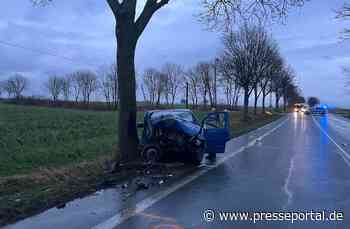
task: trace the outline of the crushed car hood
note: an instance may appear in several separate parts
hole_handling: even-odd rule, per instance
[[[185,133],[186,134],[192,136],[197,135],[200,131],[201,127],[198,124],[184,120],[180,119],[172,118],[168,118],[170,119],[161,119],[153,122],[153,125],[157,127],[166,129],[170,129]]]

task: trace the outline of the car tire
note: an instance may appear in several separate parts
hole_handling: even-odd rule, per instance
[[[162,153],[161,149],[158,144],[149,144],[144,147],[141,154],[143,159],[147,162],[153,163],[156,162],[160,161],[160,160],[162,157]]]
[[[201,151],[197,151],[191,152],[191,157],[189,161],[191,164],[196,166],[200,165],[203,159],[204,155],[204,154],[203,150],[199,150]]]

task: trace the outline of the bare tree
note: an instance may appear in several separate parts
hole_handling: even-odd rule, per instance
[[[306,0],[248,0],[244,1],[238,0],[202,0],[203,10],[199,16],[201,20],[207,24],[212,28],[220,28],[224,27],[226,29],[230,28],[235,22],[242,20],[252,20],[265,21],[269,19],[276,20],[281,20],[285,19],[287,15],[289,10],[294,7],[299,7],[303,5]]]
[[[62,86],[61,88],[63,96],[65,101],[69,101],[70,96],[71,94],[72,84],[72,80],[70,76],[68,75],[67,75],[62,78]]]
[[[165,81],[164,90],[164,94],[167,104],[169,104],[174,105],[175,99],[182,81],[184,80],[183,75],[183,70],[181,66],[175,64],[167,63],[166,63],[163,68],[163,72],[165,75],[166,80]]]
[[[263,109],[262,112],[265,113],[265,102],[266,96],[270,94],[272,90],[271,84],[273,75],[279,75],[283,66],[283,60],[280,53],[276,42],[269,37],[265,37],[267,38],[261,44],[261,48],[259,57],[258,61],[258,67],[256,72],[254,92],[254,113],[257,114],[257,105],[259,97],[262,96],[262,105]]]
[[[140,14],[136,12],[138,0],[106,0],[115,18],[116,23],[115,28],[115,32],[117,43],[117,64],[119,91],[120,106],[118,118],[119,128],[124,131],[118,131],[119,146],[121,159],[127,161],[135,158],[137,155],[138,140],[136,124],[136,114],[137,110],[136,103],[136,87],[135,64],[135,55],[137,43],[143,32],[156,11],[168,4],[169,0],[146,0],[143,8]],[[37,3],[51,2],[53,0],[31,0],[32,2]]]
[[[295,74],[293,70],[289,65],[283,72],[282,77],[282,87],[283,105],[283,110],[286,111],[287,109],[288,97],[290,96],[290,92],[293,91],[294,91],[295,83],[294,85]]]
[[[156,105],[160,105],[162,96],[164,95],[165,91],[166,80],[167,76],[163,73],[158,71],[156,73],[156,78],[155,76],[156,82]]]
[[[143,80],[142,89],[145,99],[145,101],[149,101],[152,104],[154,104],[156,99],[157,80],[157,70],[153,68],[148,68],[150,69],[146,69],[143,76]]]
[[[279,110],[280,99],[283,98],[284,103],[284,111],[286,108],[286,104],[287,98],[286,96],[288,87],[293,84],[294,84],[294,80],[295,76],[294,72],[291,67],[285,65],[278,75],[275,75],[272,81],[272,89],[275,95],[275,108]]]
[[[350,4],[345,2],[341,9],[337,10],[336,13],[336,18],[339,19],[343,20],[348,21],[350,20]],[[345,28],[342,33],[342,38],[347,39],[349,39],[350,37],[350,30],[349,28]]]
[[[102,89],[103,96],[105,97],[105,101],[107,104],[108,108],[111,108],[112,106],[112,91],[113,85],[111,80],[106,75],[102,75],[102,79],[99,80],[101,80],[100,84]]]
[[[256,87],[257,83],[257,75],[262,67],[259,62],[264,53],[263,49],[264,43],[266,39],[266,34],[261,26],[251,25],[246,24],[240,28],[238,32],[230,32],[224,35],[223,39],[224,47],[224,51],[223,56],[231,63],[229,66],[235,77],[237,82],[243,90],[244,94],[244,108],[243,117],[245,120],[248,119],[248,114],[249,98],[251,94]]]
[[[270,53],[267,60],[269,64],[267,68],[262,72],[262,77],[259,83],[259,87],[261,88],[262,100],[262,113],[265,113],[266,109],[266,97],[272,93],[273,89],[273,80],[274,78],[279,76],[283,68],[284,63],[282,58],[277,47],[278,46],[273,45],[271,48]]]
[[[137,42],[155,12],[161,8],[169,2],[169,0],[147,0],[143,9],[138,18],[136,20],[136,12],[137,0],[120,1],[118,0],[107,0],[108,3],[115,17],[116,23],[116,34],[118,47],[117,51],[118,81],[120,86],[119,95],[120,100],[119,119],[119,128],[124,131],[118,131],[119,137],[119,146],[123,161],[124,160],[129,160],[137,156],[137,149],[138,141],[136,123],[136,91],[135,68],[135,53]]]
[[[77,71],[69,75],[69,77],[71,81],[71,87],[72,85],[74,99],[76,103],[78,102],[81,95],[82,91],[83,84],[81,75],[79,71]]]
[[[50,76],[45,84],[45,86],[53,101],[54,102],[56,102],[58,100],[59,96],[61,93],[62,92],[63,78],[60,77],[56,75],[51,75],[53,76]]]
[[[99,72],[101,76],[101,81],[102,91],[106,101],[106,102],[110,108],[112,104],[115,109],[117,108],[119,99],[118,94],[118,81],[116,64],[113,64],[109,66],[103,66],[101,67]]]
[[[17,73],[12,76],[7,80],[5,82],[4,88],[7,92],[9,97],[13,96],[17,99],[21,98],[22,96],[23,91],[28,87],[28,79],[22,75]]]
[[[319,104],[320,104],[320,99],[317,97],[311,96],[313,97],[309,97],[307,101],[308,105],[311,107],[313,107]]]
[[[206,108],[207,104],[207,100],[209,97],[209,102],[211,107],[214,107],[214,87],[215,83],[214,82],[214,78],[212,66],[210,63],[205,62],[201,62],[199,63],[198,63],[195,69],[196,74],[200,75],[199,76],[200,82],[199,87],[201,95],[203,98],[203,104]]]
[[[237,81],[237,78],[235,77],[235,73],[230,65],[232,65],[230,61],[224,57],[220,58],[219,66],[220,80],[221,84],[224,89],[224,93],[226,97],[226,102],[232,109],[235,105],[237,107],[240,94],[241,88]]]
[[[80,77],[81,81],[82,89],[83,102],[89,104],[90,102],[91,96],[98,88],[99,87],[97,77],[95,73],[87,70],[83,70],[85,71],[80,71]]]
[[[195,68],[192,68],[188,70],[186,74],[186,83],[188,83],[189,97],[191,98],[192,104],[192,105],[194,108],[198,106],[199,98],[199,93],[200,81],[200,76],[196,73]],[[185,85],[183,86],[188,86],[186,85]]]
[[[14,93],[12,88],[10,84],[9,85],[8,80],[6,80],[2,82],[2,86],[3,92],[4,90],[7,94],[7,97],[10,98],[11,98]]]

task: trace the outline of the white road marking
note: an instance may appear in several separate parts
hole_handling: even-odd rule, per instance
[[[264,138],[272,133],[279,128],[289,120],[289,117],[280,123],[275,127],[259,137],[256,138],[250,142],[245,146],[240,147],[239,149],[217,160],[216,164],[210,167],[206,167],[199,171],[175,183],[170,187],[151,196],[137,203],[135,207],[122,210],[114,216],[110,218],[104,222],[93,227],[92,229],[111,229],[119,225],[128,219],[142,212],[156,203],[165,198],[174,192],[193,181],[206,173],[222,164],[235,156],[239,153],[256,144],[258,140],[260,141]]]
[[[343,159],[348,166],[350,167],[350,156],[336,141],[325,131],[315,119],[316,118],[312,117],[315,123],[324,135],[328,137],[328,138],[340,151],[341,152],[337,151],[337,152]]]
[[[285,210],[291,203],[293,199],[293,194],[291,190],[289,188],[290,181],[292,176],[292,172],[294,169],[295,160],[296,154],[292,157],[290,164],[289,170],[288,171],[288,175],[285,181],[285,183],[283,187],[283,189],[287,196],[287,201],[285,205],[283,206],[283,210]]]

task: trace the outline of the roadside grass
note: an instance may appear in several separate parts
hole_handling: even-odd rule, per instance
[[[281,113],[269,113],[263,114],[260,112],[256,115],[251,115],[249,120],[245,122],[242,121],[242,113],[238,111],[237,114],[231,114],[230,119],[230,123],[231,127],[230,131],[231,133],[231,137],[237,137],[261,127],[282,117],[284,115]]]
[[[342,116],[346,118],[349,118],[350,120],[350,109],[333,109],[335,110],[331,110],[331,112]]]
[[[72,199],[94,192],[100,188],[117,182],[130,175],[124,172],[113,174],[108,172],[113,159],[117,153],[117,132],[118,128],[117,121],[117,112],[110,111],[105,112],[74,110],[58,108],[49,108],[4,104],[0,103],[0,226],[42,211],[50,207],[59,206]],[[252,116],[249,122],[243,123],[241,112],[235,111],[230,113],[231,129],[231,135],[235,137],[264,125],[280,117],[278,114]],[[208,112],[194,111],[199,120],[203,119]],[[138,112],[138,121],[143,121],[143,112]]]

